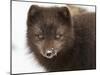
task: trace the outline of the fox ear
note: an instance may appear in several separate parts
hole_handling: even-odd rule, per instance
[[[27,21],[27,25],[33,26],[32,25],[33,22],[34,24],[36,16],[39,14],[39,9],[40,7],[36,5],[31,5],[28,12]]]
[[[31,7],[29,9],[28,15],[30,16],[34,16],[38,11],[39,7],[36,5],[31,5]]]
[[[61,7],[60,12],[59,10],[59,14],[62,18],[63,16],[63,20],[64,19],[70,20],[71,18],[71,16],[70,11],[68,7]]]

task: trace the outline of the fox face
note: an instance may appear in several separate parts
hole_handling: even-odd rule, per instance
[[[73,27],[71,19],[70,13],[67,7],[52,7],[48,8],[36,6],[32,5],[29,10],[28,14],[27,25],[28,26],[27,33],[28,43],[30,47],[34,50],[35,49],[44,57],[48,59],[52,59],[52,58],[57,56],[59,52],[60,53],[66,46],[66,50],[70,48],[72,46],[73,38]]]

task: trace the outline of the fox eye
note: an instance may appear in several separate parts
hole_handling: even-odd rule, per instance
[[[44,38],[45,37],[41,34],[36,34],[36,38],[39,40],[43,40]]]
[[[58,34],[56,35],[56,39],[61,39],[63,36],[64,35]]]

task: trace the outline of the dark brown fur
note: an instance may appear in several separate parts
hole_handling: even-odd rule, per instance
[[[96,68],[96,14],[94,13],[84,13],[84,14],[74,17],[74,21],[75,35],[78,40],[79,40],[80,44],[79,46],[81,47],[80,52],[82,63],[82,64],[86,65],[84,67],[88,69],[89,67],[89,69],[94,68]]]
[[[27,37],[28,45],[33,53],[34,53],[37,59],[40,63],[42,65],[48,70],[46,71],[60,71],[73,70],[90,69],[94,69],[96,65],[95,64],[96,60],[95,62],[95,14],[86,14],[73,18],[74,22],[72,23],[71,15],[70,14],[69,10],[65,7],[55,7],[47,8],[35,6],[33,4],[30,9],[28,13],[27,28],[28,26],[27,33]],[[54,56],[49,59],[45,54],[48,49],[52,49],[50,48],[54,48],[54,50],[57,54],[57,56]],[[63,33],[60,39],[55,38],[55,36],[58,34],[56,33],[61,34],[61,32]]]

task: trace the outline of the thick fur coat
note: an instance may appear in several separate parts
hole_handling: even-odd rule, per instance
[[[37,59],[41,65],[45,67],[47,71],[62,71],[77,70],[94,69],[96,68],[96,46],[95,39],[96,41],[95,35],[96,37],[95,22],[95,13],[88,13],[81,15],[73,17],[72,18],[69,9],[65,7],[41,7],[34,5],[32,5],[29,10],[28,14],[27,23],[27,40],[28,46],[29,46],[32,53],[34,53]]]

